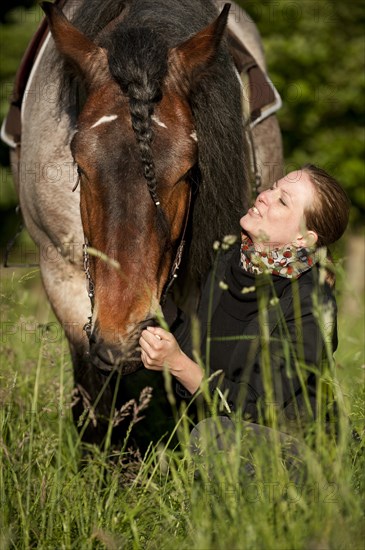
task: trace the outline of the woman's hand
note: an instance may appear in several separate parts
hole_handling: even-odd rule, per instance
[[[199,365],[192,361],[180,348],[174,336],[170,333],[159,327],[147,327],[147,329],[143,330],[139,341],[141,348],[141,359],[145,367],[150,370],[162,371],[165,365],[169,369],[170,373],[192,394],[198,389],[203,377],[203,373]]]
[[[165,330],[159,327],[147,327],[147,329],[142,332],[139,342],[142,351],[141,358],[144,365],[147,369],[154,370],[163,370],[164,365],[166,365],[173,375],[178,366],[179,360],[183,354],[174,336]]]

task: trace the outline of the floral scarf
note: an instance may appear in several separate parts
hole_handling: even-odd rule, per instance
[[[288,245],[282,248],[274,248],[268,251],[257,251],[253,243],[249,237],[243,236],[242,240],[240,266],[246,271],[252,274],[258,274],[266,272],[283,277],[290,278],[298,278],[300,274],[312,268],[313,265],[319,261],[319,255],[315,248],[298,248],[292,245]]]

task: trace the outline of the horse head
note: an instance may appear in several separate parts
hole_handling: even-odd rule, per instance
[[[148,28],[130,28],[122,21],[115,24],[99,44],[93,41],[71,24],[57,7],[44,1],[43,6],[58,51],[74,68],[86,87],[86,98],[78,118],[76,131],[71,142],[71,151],[79,173],[81,218],[86,241],[95,252],[88,256],[88,266],[95,290],[90,340],[92,362],[103,368],[126,360],[126,353],[135,347],[141,328],[155,318],[188,214],[191,189],[191,173],[198,160],[198,144],[190,97],[194,87],[209,71],[217,55],[227,21],[229,6],[208,26],[174,47],[168,47],[161,35]]]

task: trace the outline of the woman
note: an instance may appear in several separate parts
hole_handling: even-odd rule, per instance
[[[216,268],[210,275],[203,289],[198,314],[201,327],[201,354],[206,372],[194,361],[190,341],[190,325],[184,320],[177,328],[174,335],[158,327],[149,327],[143,332],[140,340],[142,362],[147,369],[160,370],[166,365],[176,380],[177,393],[186,398],[193,396],[207,377],[211,398],[218,397],[227,413],[241,411],[244,419],[256,423],[283,427],[286,432],[289,425],[320,414],[327,415],[329,411],[318,411],[316,400],[317,387],[323,359],[337,348],[336,321],[336,303],[331,288],[334,277],[327,269],[326,279],[322,276],[325,271],[319,262],[324,257],[323,248],[337,241],[346,229],[349,215],[349,201],[339,184],[323,170],[311,165],[306,165],[300,170],[291,172],[259,195],[255,203],[241,219],[242,242],[225,253],[220,252]]]

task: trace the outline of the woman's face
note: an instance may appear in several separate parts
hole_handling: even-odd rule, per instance
[[[313,245],[316,240],[316,235],[312,232],[307,232],[304,219],[304,211],[314,201],[314,187],[307,173],[303,170],[297,170],[290,173],[276,182],[271,188],[260,193],[255,203],[241,219],[240,224],[244,231],[248,233],[254,243],[263,245],[267,247],[281,247],[292,244],[299,246],[306,246]]]

